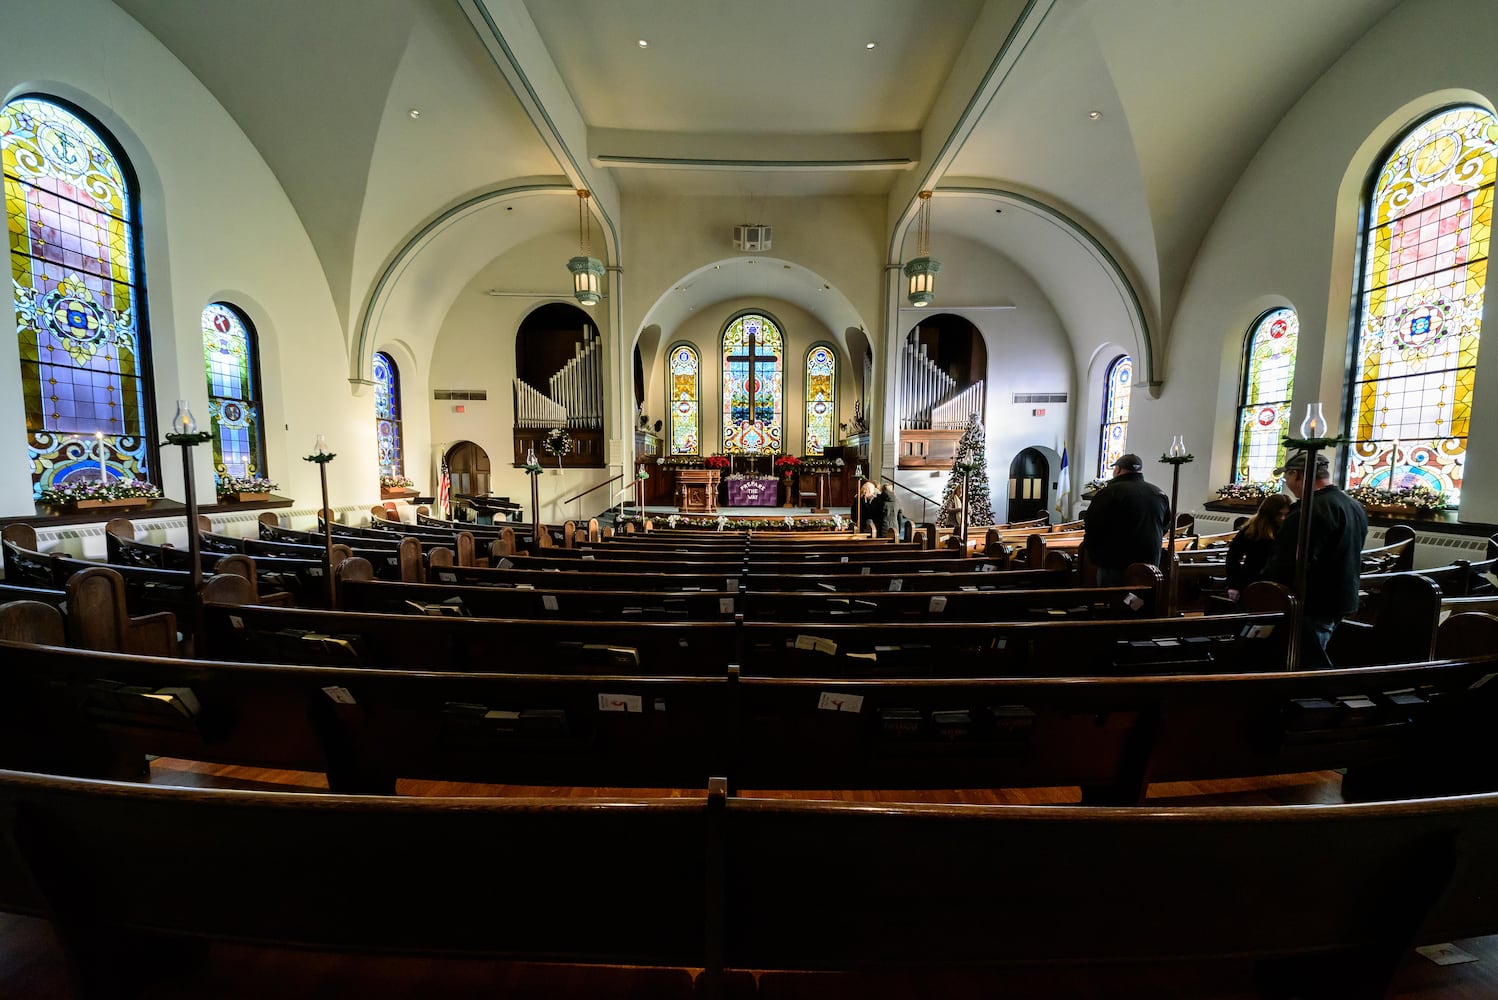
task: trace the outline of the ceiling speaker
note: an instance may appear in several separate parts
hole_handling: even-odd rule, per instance
[[[733,244],[735,249],[753,252],[765,251],[771,249],[772,241],[772,227],[759,224],[743,224],[734,226],[733,237]]]

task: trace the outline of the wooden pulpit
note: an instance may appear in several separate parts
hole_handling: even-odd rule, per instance
[[[678,508],[681,513],[717,513],[717,495],[720,478],[720,471],[716,469],[678,469],[676,473],[676,495]]]

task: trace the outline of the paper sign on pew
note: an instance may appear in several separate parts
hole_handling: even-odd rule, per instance
[[[863,701],[863,696],[836,692],[821,692],[817,706],[819,710],[855,713],[861,712]]]
[[[835,655],[838,647],[835,641],[826,638],[807,635],[797,635],[794,641],[794,648],[798,650],[807,650],[820,652],[830,655]]]
[[[600,712],[612,712],[643,713],[643,698],[639,695],[598,693],[598,707]]]

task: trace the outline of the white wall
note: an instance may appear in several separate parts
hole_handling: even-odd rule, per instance
[[[1413,0],[1400,6],[1351,48],[1306,94],[1278,126],[1245,171],[1203,243],[1170,335],[1166,384],[1159,400],[1143,407],[1136,392],[1130,430],[1131,449],[1148,456],[1144,443],[1166,442],[1183,428],[1197,461],[1182,470],[1182,509],[1191,510],[1229,481],[1243,338],[1250,324],[1266,307],[1292,305],[1301,323],[1294,396],[1296,426],[1307,402],[1322,400],[1328,417],[1340,414],[1345,397],[1348,326],[1356,286],[1357,212],[1369,174],[1387,144],[1418,118],[1459,99],[1491,106],[1498,92],[1498,23],[1491,0]],[[1498,362],[1489,346],[1480,359],[1464,487],[1463,520],[1498,521],[1498,431],[1491,418],[1498,405]],[[1485,315],[1495,316],[1491,283]]]
[[[334,505],[378,496],[371,397],[354,398],[341,374],[346,366],[342,331],[312,245],[278,183],[229,115],[157,40],[113,5],[102,0],[53,0],[7,6],[0,42],[0,94],[5,100],[31,91],[67,99],[99,119],[125,149],[139,180],[144,229],[144,257],[158,423],[164,429],[179,398],[186,398],[200,418],[207,418],[207,388],[202,359],[200,320],[203,305],[219,298],[244,308],[260,333],[265,390],[267,465],[283,494],[315,506],[318,478],[315,466],[300,460],[321,432],[340,456],[328,469]],[[0,349],[0,427],[0,467],[13,472],[0,478],[0,517],[34,513],[29,478],[15,473],[27,468],[17,352],[7,345]],[[182,497],[181,464],[173,449],[161,450],[162,484],[168,496]],[[205,500],[213,497],[210,452],[200,447],[195,466],[196,492]],[[109,55],[105,58],[65,58],[57,46],[38,44],[38,39],[57,37],[58,25],[66,25],[67,51]],[[15,345],[13,310],[0,310],[0,342]]]

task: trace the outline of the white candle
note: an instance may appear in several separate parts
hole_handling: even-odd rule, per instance
[[[1393,442],[1390,459],[1390,489],[1394,490],[1398,489],[1398,460],[1399,456],[1400,440],[1396,438]]]
[[[96,432],[95,436],[98,443],[99,459],[101,478],[101,484],[108,485],[108,476],[105,458],[105,450],[102,432]]]

